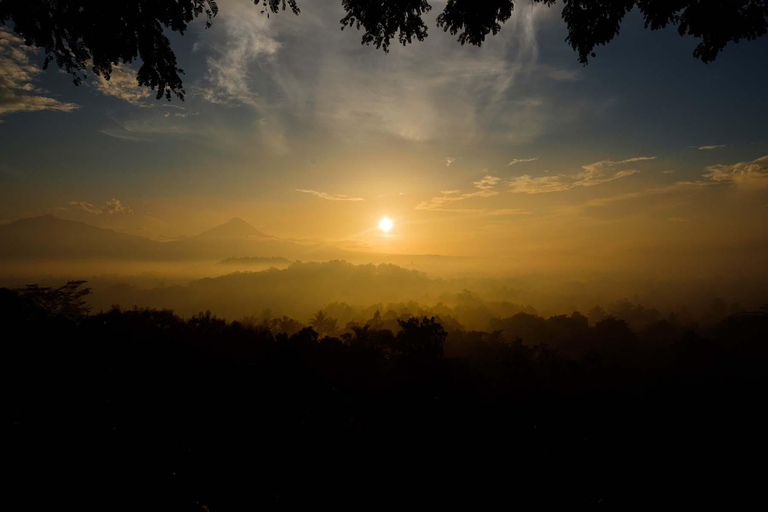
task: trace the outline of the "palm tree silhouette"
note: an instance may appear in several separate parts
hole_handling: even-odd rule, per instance
[[[337,320],[330,317],[323,311],[319,309],[310,320],[309,324],[316,332],[322,336],[334,336],[338,331]]]

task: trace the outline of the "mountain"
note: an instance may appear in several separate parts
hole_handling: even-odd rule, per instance
[[[141,254],[148,258],[162,253],[162,243],[143,237],[124,234],[112,230],[100,228],[80,222],[63,219],[50,215],[23,219],[0,226],[0,259],[54,259],[77,258],[125,258],[132,254]]]
[[[276,240],[276,237],[261,232],[251,225],[242,219],[238,218],[234,218],[226,223],[218,226],[202,233],[192,238],[203,240],[240,239],[265,240]]]
[[[410,268],[438,271],[456,263],[456,259],[428,255],[382,254],[348,251],[327,243],[283,240],[260,231],[242,219],[236,218],[197,235],[172,241],[158,241],[101,228],[78,222],[48,215],[40,217],[23,219],[0,226],[0,260],[20,262],[26,265],[42,261],[70,261],[97,260],[102,264],[130,261],[139,262],[218,262],[224,259],[261,258],[284,258],[288,260],[319,261],[344,260],[354,263],[394,263]],[[127,267],[120,265],[115,267],[115,272],[123,272]],[[250,266],[243,264],[243,270],[249,270]]]
[[[75,221],[67,220],[50,215],[23,219],[0,226],[0,259],[35,260],[80,259],[105,259],[171,261],[176,260],[219,260],[230,257],[287,256],[295,257],[306,253],[306,247],[263,233],[243,220],[237,218],[198,235],[173,241],[161,242],[144,237],[125,234]]]

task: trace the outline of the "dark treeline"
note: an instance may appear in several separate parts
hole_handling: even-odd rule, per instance
[[[468,331],[434,317],[387,318],[377,311],[369,320],[340,327],[325,312],[318,312],[307,327],[292,319],[255,318],[229,322],[207,312],[184,319],[169,310],[136,308],[90,314],[84,282],[71,282],[61,288],[0,289],[0,315],[3,327],[3,366],[10,431],[6,466],[13,471],[8,487],[15,509],[63,508],[165,510],[240,510],[297,506],[378,507],[492,506],[737,505],[761,494],[764,472],[759,466],[766,453],[766,364],[768,360],[768,311],[726,313],[713,327],[695,330],[672,318],[650,317],[635,331],[626,320],[605,314],[541,317],[526,312],[494,321],[490,332]]]

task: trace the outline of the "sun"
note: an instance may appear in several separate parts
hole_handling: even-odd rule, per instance
[[[379,229],[384,232],[387,233],[392,229],[393,225],[393,221],[389,218],[385,216],[385,217],[381,218],[378,224]]]

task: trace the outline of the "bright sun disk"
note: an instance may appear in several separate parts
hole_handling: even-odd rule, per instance
[[[378,225],[379,229],[386,233],[390,231],[392,229],[393,225],[393,221],[387,217],[385,216],[379,221]]]

